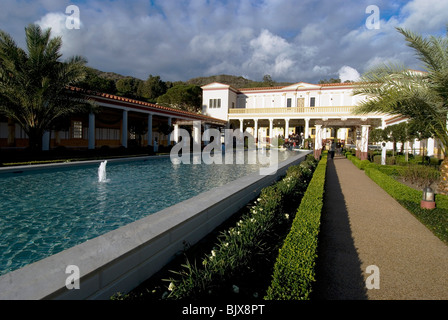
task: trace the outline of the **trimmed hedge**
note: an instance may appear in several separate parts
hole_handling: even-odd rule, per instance
[[[327,161],[327,154],[324,154],[315,171],[312,179],[298,209],[290,231],[278,256],[274,267],[273,278],[270,286],[267,291],[266,300],[309,300],[315,278],[315,266],[317,255],[318,238],[320,227],[321,213],[323,205],[323,200]]]

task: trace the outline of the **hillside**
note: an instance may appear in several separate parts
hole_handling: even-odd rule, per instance
[[[267,82],[263,81],[255,81],[247,79],[241,76],[226,75],[218,75],[206,77],[199,77],[191,79],[185,82],[188,84],[191,84],[199,86],[202,86],[213,82],[217,82],[229,85],[235,88],[249,88],[253,87],[276,86],[281,86],[291,84],[289,83],[284,83],[276,82],[271,80]]]

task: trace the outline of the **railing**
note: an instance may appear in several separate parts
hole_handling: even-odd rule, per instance
[[[355,106],[333,106],[329,107],[307,107],[285,108],[239,108],[229,109],[229,115],[238,115],[245,114],[243,115],[252,114],[280,114],[284,115],[288,114],[292,115],[301,114],[301,115],[306,114],[350,114],[355,108]]]

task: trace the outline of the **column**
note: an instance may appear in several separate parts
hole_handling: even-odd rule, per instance
[[[240,131],[243,132],[244,132],[244,119],[239,119],[240,123]]]
[[[291,119],[287,118],[285,120],[285,139],[289,139],[289,124],[290,120]]]
[[[195,146],[201,146],[201,121],[194,121],[193,124],[193,141]],[[200,147],[199,150],[200,152]]]
[[[273,123],[274,119],[270,118],[269,121],[269,142],[270,144],[273,138]]]
[[[431,138],[427,139],[427,156],[431,157],[434,156],[434,152],[435,144],[434,138]]]
[[[258,138],[258,119],[254,119],[254,140],[257,144]]]
[[[208,130],[210,129],[210,125],[208,124],[204,124],[204,145],[208,145],[210,142],[210,137],[209,132]]]
[[[147,142],[148,146],[153,146],[153,116],[152,114],[148,114],[148,133]]]
[[[322,125],[315,125],[315,130],[316,130],[315,134],[314,151],[314,155],[315,159],[320,159],[320,157],[322,153]]]
[[[92,111],[89,115],[89,122],[88,141],[88,149],[90,150],[94,150],[95,148],[95,115]]]
[[[360,158],[361,160],[365,160],[368,159],[368,147],[369,129],[370,125],[362,125],[361,134],[361,149]]]
[[[128,112],[127,110],[123,110],[122,125],[122,147],[123,145],[126,149],[128,146]]]
[[[173,137],[174,142],[177,144],[179,141],[179,126],[178,124],[174,124]]]
[[[309,128],[310,118],[306,118],[304,119],[305,121],[305,126],[304,139],[308,139],[309,137]]]
[[[168,134],[167,139],[167,146],[171,146],[171,134],[172,133]],[[170,116],[168,119],[168,126],[171,127],[172,125],[172,119]]]

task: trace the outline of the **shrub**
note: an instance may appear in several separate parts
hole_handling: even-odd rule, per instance
[[[422,187],[431,185],[432,183],[436,181],[440,178],[440,174],[439,170],[429,166],[413,164],[413,165],[406,166],[404,170],[400,174],[405,180],[417,185],[417,186]]]
[[[290,231],[286,238],[277,258],[274,268],[273,277],[271,284],[267,291],[266,300],[305,300],[309,299],[312,289],[312,285],[315,280],[315,270],[314,268],[317,255],[318,236],[320,228],[320,220],[323,203],[323,199],[327,159],[325,154],[320,161],[306,192],[303,197]]]

